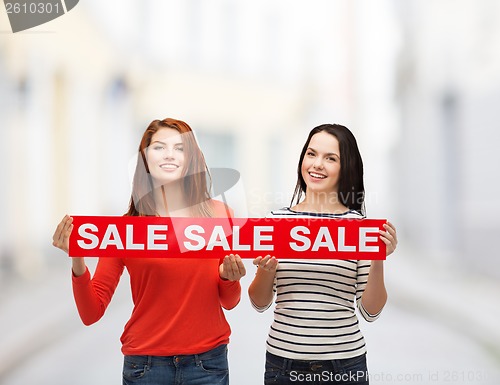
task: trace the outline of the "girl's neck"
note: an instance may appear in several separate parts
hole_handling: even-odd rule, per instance
[[[161,216],[180,217],[185,217],[190,216],[190,208],[188,203],[185,198],[180,186],[174,186],[164,185],[166,186],[161,186],[155,189],[154,193],[154,197],[157,215]]]
[[[327,193],[306,193],[304,200],[292,208],[293,210],[298,211],[308,212],[323,213],[340,214],[349,211],[348,207],[344,205],[337,199],[338,197],[337,193],[325,194]]]

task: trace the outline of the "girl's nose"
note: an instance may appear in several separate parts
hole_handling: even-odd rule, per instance
[[[174,149],[168,148],[167,147],[164,151],[163,156],[164,159],[173,159],[174,157]]]
[[[322,169],[323,167],[323,163],[320,157],[316,157],[315,161],[314,159],[313,167],[317,169]]]

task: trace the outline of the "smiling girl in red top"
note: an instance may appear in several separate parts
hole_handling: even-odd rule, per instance
[[[221,308],[232,309],[239,303],[241,290],[239,279],[245,275],[244,265],[239,257],[231,256],[223,259],[141,258],[121,258],[100,258],[92,278],[83,258],[72,258],[73,290],[79,314],[84,324],[89,325],[99,320],[103,315],[112,297],[124,269],[129,273],[134,308],[131,316],[124,329],[121,339],[124,358],[123,385],[138,384],[150,385],[171,384],[228,384],[227,346],[231,330]],[[208,170],[202,153],[197,144],[191,128],[184,122],[172,119],[153,120],[146,130],[141,141],[129,209],[126,215],[135,216],[206,217],[232,217],[232,212],[224,203],[210,199],[207,183]],[[71,217],[65,216],[54,233],[53,245],[68,253],[69,237],[73,228]]]

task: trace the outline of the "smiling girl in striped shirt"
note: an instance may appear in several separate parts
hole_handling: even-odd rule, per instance
[[[367,261],[357,260],[284,260],[280,262],[273,256],[255,258],[254,263],[258,268],[254,279],[249,288],[249,295],[253,306],[261,312],[269,308],[276,292],[274,318],[267,341],[265,384],[292,384],[298,382],[312,384],[368,384],[365,341],[359,329],[355,306],[363,317],[370,322],[378,318],[386,302],[387,295],[384,283],[382,260]],[[356,141],[350,130],[343,126],[335,124],[325,124],[312,129],[302,150],[298,166],[298,178],[292,202],[296,205],[271,212],[270,217],[364,218],[364,198],[363,165]],[[395,227],[387,221],[384,231],[380,231],[380,238],[386,244],[387,256],[396,249],[397,240]]]

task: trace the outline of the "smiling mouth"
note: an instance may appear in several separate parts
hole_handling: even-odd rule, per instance
[[[324,175],[313,172],[309,172],[309,175],[314,178],[319,179],[324,179],[327,177]]]
[[[179,166],[175,164],[168,163],[166,164],[161,164],[160,167],[161,169],[168,170],[175,170],[179,168]]]

